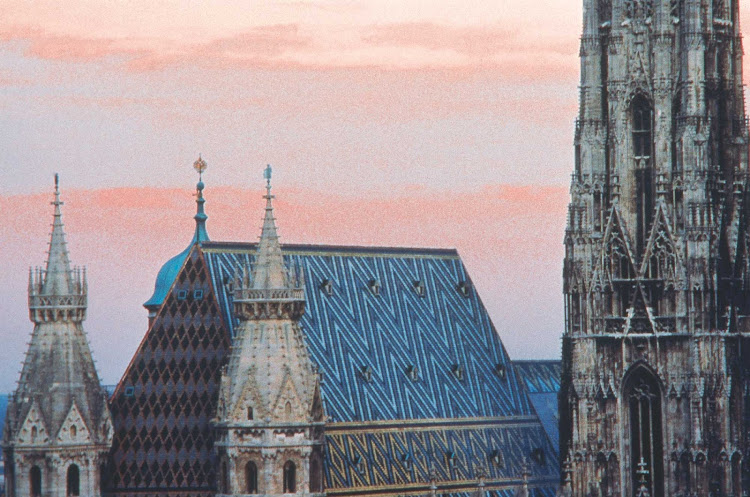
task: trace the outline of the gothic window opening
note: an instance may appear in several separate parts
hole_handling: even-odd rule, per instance
[[[72,438],[76,438],[77,434],[77,428],[75,425],[71,425],[70,430],[70,437]]]
[[[40,468],[37,466],[33,466],[30,471],[30,493],[31,497],[41,497],[42,493],[42,476]]]
[[[628,379],[625,386],[625,398],[627,399],[630,430],[631,484],[634,495],[645,489],[650,497],[664,497],[663,445],[662,438],[661,394],[657,379],[649,372],[643,368],[639,368]]]
[[[80,473],[79,469],[77,465],[73,464],[74,465],[69,466],[67,473],[67,491],[66,495],[69,497],[76,497],[80,495]]]
[[[602,191],[598,189],[594,191],[593,200],[593,211],[594,228],[597,232],[601,231],[603,224],[603,219],[604,213],[602,207]]]
[[[283,473],[283,493],[296,493],[296,466],[293,461],[287,461],[284,466]]]
[[[32,426],[31,431],[31,443],[36,442],[36,441],[38,434],[38,430],[36,426]]]
[[[246,490],[248,494],[254,494],[258,493],[258,470],[256,464],[251,461],[247,463],[245,470],[246,484]]]
[[[247,409],[247,420],[253,420],[254,418],[254,414],[253,407],[248,406]]]
[[[292,406],[290,402],[286,402],[285,407],[285,415],[287,420],[291,420],[292,418]]]
[[[653,172],[650,166],[653,148],[653,112],[650,102],[642,95],[638,95],[633,100],[631,106],[631,125],[633,149],[633,154],[635,161],[635,174],[638,247],[639,253],[643,250],[644,243],[647,239],[654,207],[653,200]]]

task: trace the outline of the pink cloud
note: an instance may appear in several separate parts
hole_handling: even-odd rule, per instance
[[[558,338],[562,328],[561,283],[562,237],[568,193],[563,187],[497,186],[461,193],[414,187],[387,195],[340,195],[327,191],[283,190],[277,191],[277,216],[283,242],[354,245],[457,247],[513,357],[555,357],[558,352]],[[193,233],[194,198],[189,191],[174,189],[120,188],[97,190],[65,190],[63,214],[72,262],[89,267],[89,318],[85,324],[105,382],[115,382],[146,329],[146,315],[140,304],[150,296],[159,266],[186,246]],[[0,196],[0,209],[7,219],[0,228],[0,239],[4,240],[4,256],[15,263],[0,275],[0,304],[7,327],[21,332],[6,337],[5,347],[0,352],[0,382],[6,390],[16,377],[16,363],[22,359],[26,338],[22,331],[31,329],[26,309],[26,267],[44,263],[51,215],[50,194]],[[209,232],[213,240],[236,241],[256,241],[260,228],[263,203],[261,191],[209,186],[206,191]]]

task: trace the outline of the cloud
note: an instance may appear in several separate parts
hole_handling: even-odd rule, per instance
[[[549,79],[559,76],[574,77],[577,67],[575,60],[575,41],[524,40],[517,28],[438,25],[434,23],[401,23],[331,28],[312,24],[280,23],[281,24],[252,26],[227,35],[204,34],[193,37],[155,36],[145,37],[134,34],[114,37],[79,33],[59,33],[43,26],[15,25],[0,29],[0,42],[22,42],[26,57],[45,60],[71,62],[94,62],[109,61],[112,68],[140,72],[162,71],[177,67],[197,67],[227,70],[246,69],[285,69],[330,70],[335,69],[422,70],[488,71],[502,73],[506,78],[515,75]]]
[[[463,193],[415,187],[384,195],[371,193],[343,194],[305,189],[277,191],[276,209],[283,242],[354,245],[457,247],[512,357],[556,357],[563,318],[561,288],[562,237],[568,196],[564,187],[494,186]],[[146,312],[140,305],[150,296],[159,266],[186,246],[193,234],[195,205],[191,190],[140,188],[114,188],[93,190],[63,190],[64,219],[71,258],[75,264],[89,266],[89,314],[85,325],[104,382],[115,383],[146,329]],[[30,195],[0,196],[0,209],[6,217],[0,231],[5,259],[14,262],[0,274],[0,304],[7,329],[31,331],[27,313],[26,292],[27,267],[44,263],[51,216],[50,193]],[[210,186],[206,190],[209,233],[213,240],[234,241],[257,240],[263,206],[262,191]],[[26,333],[9,333],[0,352],[0,387],[8,390],[17,377],[16,366],[25,351]]]

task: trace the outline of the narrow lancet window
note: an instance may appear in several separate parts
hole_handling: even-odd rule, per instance
[[[80,495],[80,473],[79,469],[77,465],[73,464],[68,468],[67,475],[67,497],[76,497]]]
[[[287,461],[284,466],[283,473],[283,493],[296,493],[296,466],[293,461]]]
[[[634,495],[648,495],[652,497],[664,497],[663,447],[662,436],[661,401],[661,392],[656,378],[647,369],[640,367],[626,380],[625,391],[625,397],[628,407],[630,431],[631,475],[632,486]]]
[[[37,466],[33,466],[30,471],[30,493],[31,497],[41,497],[42,491],[42,476],[40,468]]]
[[[248,494],[258,494],[258,470],[256,464],[251,461],[246,464],[246,489]]]

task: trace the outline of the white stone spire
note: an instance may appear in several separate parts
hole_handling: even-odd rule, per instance
[[[9,398],[3,441],[6,470],[6,495],[99,495],[99,472],[112,441],[112,428],[106,393],[100,384],[82,324],[85,317],[87,289],[84,269],[71,269],[65,240],[60,208],[61,204],[57,175],[55,181],[54,218],[46,269],[38,268],[30,272],[29,289],[30,318],[35,325],[16,391]]]
[[[254,265],[238,267],[233,294],[234,315],[239,319],[228,365],[222,377],[215,426],[220,435],[215,446],[219,452],[220,495],[255,494],[274,495],[291,494],[308,496],[321,490],[322,474],[322,429],[324,418],[319,376],[310,358],[299,322],[305,307],[304,282],[300,271],[289,270],[285,264],[274,219],[270,181],[271,169],[269,165],[265,172],[267,182],[265,217]],[[249,434],[240,437],[238,431]]]
[[[278,289],[287,288],[287,271],[284,263],[275,221],[272,201],[275,197],[271,193],[271,166],[268,165],[264,174],[267,181],[267,192],[265,196],[266,202],[264,221],[258,247],[256,261],[254,267],[252,288],[257,289]]]
[[[54,206],[54,217],[47,262],[46,269],[46,274],[41,291],[41,295],[68,295],[74,292],[71,282],[71,270],[69,257],[65,240],[64,227],[62,221],[61,207],[64,203],[60,201],[59,178],[55,173],[55,199],[52,203]]]

